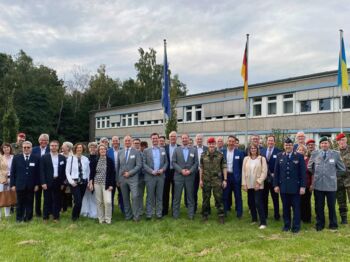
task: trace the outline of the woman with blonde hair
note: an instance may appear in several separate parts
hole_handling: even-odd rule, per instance
[[[260,155],[259,146],[251,144],[248,148],[248,156],[244,157],[242,172],[242,182],[243,190],[248,193],[248,204],[250,208],[250,212],[252,217],[252,222],[255,224],[257,221],[257,213],[260,221],[259,229],[266,229],[266,218],[263,206],[263,195],[264,181],[267,176],[267,166],[266,159]]]
[[[13,151],[10,143],[3,143],[1,146],[0,151],[1,155],[0,156],[0,192],[9,191],[10,191],[10,173],[13,157]],[[4,207],[3,210],[4,208],[5,217],[9,217],[10,215],[10,211],[11,207]],[[2,215],[2,211],[0,207],[0,219]]]

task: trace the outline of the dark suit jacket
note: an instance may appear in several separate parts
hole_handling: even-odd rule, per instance
[[[168,143],[165,147],[166,157],[167,155],[168,164],[167,169],[165,174],[167,177],[170,171],[170,161],[171,163],[170,154],[170,147]],[[177,144],[177,148],[178,147],[181,145]]]
[[[19,154],[14,156],[11,168],[10,186],[16,186],[16,190],[33,189],[33,191],[35,186],[40,184],[40,158],[35,155],[31,154],[29,158],[29,163],[26,167],[26,162],[23,154]]]
[[[106,180],[105,187],[106,191],[111,185],[111,187],[115,187],[116,186],[115,181],[116,183],[116,177],[114,161],[109,157],[107,155],[107,163]],[[98,156],[94,161],[90,162],[90,180],[94,180],[96,173],[97,164],[99,159],[99,158]]]
[[[234,149],[233,162],[233,175],[235,180],[237,181],[241,181],[242,177],[242,169],[243,161],[245,156],[244,152],[238,149]],[[226,161],[227,164],[227,148],[224,148],[223,152],[224,158]]]
[[[32,153],[33,154],[39,157],[40,159],[41,155],[41,151],[40,146],[35,146],[34,148],[33,146]],[[48,144],[45,150],[45,154],[51,153],[50,152],[50,147]]]
[[[281,193],[294,194],[299,194],[300,187],[306,187],[306,167],[304,159],[304,156],[293,151],[290,159],[285,152],[280,152],[277,156],[274,173],[274,178],[273,183],[274,187],[278,186]]]
[[[272,173],[274,173],[275,165],[278,153],[279,153],[282,151],[275,147],[274,148],[272,152],[271,156],[269,160],[267,160],[267,148],[263,148],[260,153],[263,157],[265,157],[267,162],[268,168],[268,176]]]
[[[40,181],[41,185],[46,184],[49,189],[53,186],[54,176],[54,171],[53,167],[51,154],[46,154],[41,157],[40,162]],[[56,186],[59,185],[63,185],[66,178],[65,172],[66,164],[66,158],[62,155],[58,154],[58,176]]]

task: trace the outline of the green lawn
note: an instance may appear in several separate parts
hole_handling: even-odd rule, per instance
[[[244,219],[238,220],[232,213],[227,217],[225,226],[217,224],[216,210],[207,223],[203,223],[198,213],[194,221],[188,220],[183,207],[181,219],[175,220],[169,217],[160,221],[156,220],[139,222],[125,221],[119,211],[114,215],[112,225],[100,225],[94,220],[83,218],[73,224],[70,219],[70,211],[63,215],[59,224],[50,223],[46,226],[41,219],[35,218],[31,223],[17,224],[13,216],[9,219],[1,219],[0,224],[0,261],[165,261],[191,261],[195,260],[212,261],[308,261],[350,261],[350,226],[340,226],[337,232],[326,230],[322,232],[315,232],[313,225],[303,225],[300,234],[281,233],[282,222],[268,221],[268,228],[262,231],[258,229],[256,225],[250,225],[250,217],[245,206]],[[243,194],[244,205],[246,204],[246,194]]]

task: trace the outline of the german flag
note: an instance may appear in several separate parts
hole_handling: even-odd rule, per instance
[[[244,53],[243,61],[241,71],[241,75],[244,81],[244,99],[247,100],[248,98],[248,38],[247,40]]]

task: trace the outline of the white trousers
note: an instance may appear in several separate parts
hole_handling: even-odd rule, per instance
[[[100,223],[106,222],[107,223],[111,223],[112,215],[112,192],[107,190],[105,190],[105,185],[95,184],[94,185],[94,193],[96,198],[97,210],[97,215]]]

